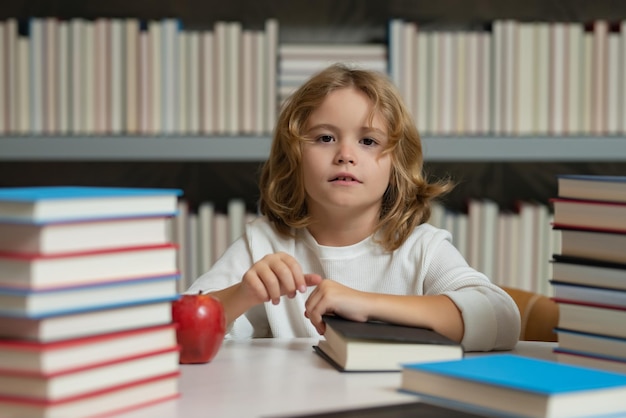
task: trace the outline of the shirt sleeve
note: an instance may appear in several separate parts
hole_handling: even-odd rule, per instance
[[[458,250],[447,240],[443,240],[433,249],[434,253],[428,266],[424,284],[424,294],[444,294],[452,300],[461,312],[464,324],[464,335],[461,343],[466,351],[510,350],[515,346],[519,337],[521,323],[519,311],[514,301],[503,289],[492,283],[485,275],[470,267]]]

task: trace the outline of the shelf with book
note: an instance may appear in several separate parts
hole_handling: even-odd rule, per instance
[[[244,135],[222,136],[93,136],[9,136],[0,138],[0,161],[194,161],[249,162],[264,161],[269,153],[271,142],[270,136],[248,136]],[[626,161],[626,138],[615,136],[475,136],[432,136],[423,138],[425,159],[430,162],[452,162],[515,161],[538,162],[614,161],[619,162]]]

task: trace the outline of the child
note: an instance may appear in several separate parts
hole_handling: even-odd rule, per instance
[[[462,343],[466,351],[509,349],[516,344],[520,330],[519,312],[513,300],[485,276],[470,267],[451,242],[451,234],[426,223],[430,215],[430,201],[448,191],[453,185],[443,181],[429,183],[422,173],[423,157],[419,135],[395,87],[383,74],[334,65],[314,76],[294,93],[282,109],[276,128],[271,152],[260,177],[260,217],[246,226],[246,233],[231,246],[212,268],[193,283],[187,293],[210,292],[223,302],[229,326],[229,338],[272,337],[311,337],[326,331],[321,315],[331,313],[357,321],[378,320],[407,325],[428,327]]]

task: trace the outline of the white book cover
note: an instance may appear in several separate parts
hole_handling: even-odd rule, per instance
[[[84,72],[85,72],[84,59],[83,55],[84,51],[85,34],[84,30],[85,24],[84,20],[76,18],[69,21],[69,65],[68,69],[70,82],[68,86],[69,105],[69,130],[74,134],[80,135],[85,133],[84,124],[84,119],[85,105],[83,96],[85,79]]]
[[[388,67],[391,80],[402,93],[404,87],[402,74],[403,72],[403,62],[404,58],[402,54],[404,50],[403,45],[404,39],[403,34],[403,28],[405,24],[402,19],[391,19],[388,24],[388,48],[389,62]]]
[[[188,245],[187,258],[187,274],[188,280],[186,284],[187,289],[198,277],[200,273],[199,266],[199,241],[200,237],[199,224],[199,217],[197,213],[189,212],[188,217],[188,239],[187,241]]]
[[[621,40],[621,34],[611,32],[608,34],[607,73],[607,104],[606,109],[607,113],[606,120],[606,133],[610,135],[615,135],[621,132],[620,129],[621,122],[620,118],[621,114],[620,103],[621,99],[620,94],[621,88],[620,84],[624,82],[625,69],[621,68],[620,44]]]
[[[106,70],[110,65],[110,55],[107,50],[110,43],[110,20],[106,18],[99,18],[95,20],[95,45],[93,54],[95,54],[94,64],[95,76],[95,88],[94,92],[95,104],[95,118],[94,133],[99,134],[106,134],[110,133],[110,88],[111,83],[110,74],[110,70]]]
[[[226,97],[226,133],[233,135],[238,134],[241,128],[241,123],[240,118],[242,113],[241,108],[240,86],[241,82],[241,74],[242,70],[241,65],[242,33],[243,31],[241,22],[229,22],[227,26],[227,35],[226,39],[227,45],[226,54],[227,58],[226,77],[227,84]]]
[[[467,209],[468,230],[467,234],[468,240],[466,258],[469,265],[474,268],[480,270],[480,264],[482,257],[482,253],[484,249],[483,244],[483,240],[481,226],[483,206],[482,201],[476,198],[472,198],[468,200]]]
[[[152,37],[147,30],[139,32],[138,55],[138,94],[137,98],[138,116],[138,133],[144,134],[152,134],[152,114],[153,114],[151,97],[152,83],[151,77],[152,77],[150,53],[151,49],[150,41]]]
[[[550,108],[549,133],[552,135],[563,135],[565,128],[565,117],[564,112],[567,77],[566,72],[566,48],[567,36],[565,23],[555,22],[550,25]]]
[[[254,45],[253,50],[255,66],[253,67],[256,69],[253,73],[254,98],[253,109],[253,135],[263,135],[268,133],[264,130],[264,111],[268,87],[265,83],[266,77],[265,72],[267,68],[266,62],[268,58],[265,53],[266,35],[264,31],[255,31],[253,38]]]
[[[516,134],[525,135],[531,135],[536,133],[535,129],[534,114],[536,105],[535,90],[535,83],[534,72],[536,65],[535,38],[536,32],[534,23],[518,23],[518,45],[516,52],[518,65],[517,74],[517,93],[516,97],[517,103],[516,107],[517,113],[515,118],[516,124],[514,130]]]
[[[242,134],[250,135],[254,133],[255,93],[255,87],[254,74],[257,68],[256,65],[254,48],[256,47],[255,42],[255,32],[248,30],[244,30],[241,36],[241,62],[239,99],[241,110],[241,121],[240,130]]]
[[[96,106],[95,83],[95,29],[95,23],[92,21],[85,21],[84,30],[84,40],[82,43],[82,64],[84,75],[83,92],[81,94],[84,106],[82,115],[84,120],[83,125],[83,132],[91,134],[95,132]]]
[[[27,134],[32,133],[31,128],[31,114],[32,108],[30,104],[31,96],[30,70],[31,48],[31,40],[27,37],[18,37],[16,50],[17,60],[16,78],[17,80],[16,100],[17,114],[17,132],[21,134]]]
[[[481,105],[481,97],[479,93],[481,87],[480,64],[480,32],[471,31],[464,34],[463,39],[464,46],[461,48],[464,52],[464,57],[466,64],[466,70],[463,76],[463,83],[465,87],[462,121],[462,129],[460,133],[472,135],[479,133],[479,122]]]
[[[187,129],[186,133],[194,135],[200,134],[200,103],[201,93],[200,72],[201,68],[200,63],[200,38],[201,36],[199,31],[192,31],[187,34],[187,51],[189,64],[187,70],[188,80],[187,89]]]
[[[581,117],[581,88],[583,83],[582,78],[584,63],[582,62],[583,52],[583,25],[579,23],[567,23],[567,57],[566,70],[567,78],[565,112],[565,134],[570,135],[580,135],[582,132]]]
[[[462,255],[466,258],[468,257],[469,245],[469,223],[467,214],[460,212],[456,212],[452,218],[453,224],[452,228],[453,238],[453,242]]]
[[[214,215],[214,223],[213,246],[213,258],[214,262],[218,260],[223,254],[229,246],[229,219],[227,214],[220,212],[216,212]]]
[[[190,283],[189,269],[188,266],[189,258],[188,254],[189,250],[189,206],[187,201],[183,199],[179,199],[177,206],[177,215],[175,216],[174,231],[174,243],[178,246],[177,257],[177,264],[180,274],[180,278],[178,282],[178,292],[183,293],[189,287]]]
[[[417,59],[416,68],[417,75],[416,80],[416,97],[415,101],[416,105],[416,122],[418,130],[422,135],[431,132],[430,116],[431,106],[431,96],[432,86],[430,82],[430,56],[429,52],[430,46],[430,37],[429,33],[418,29],[416,40],[416,61]]]
[[[451,134],[454,130],[454,126],[456,97],[457,87],[456,70],[457,65],[456,58],[456,46],[454,33],[449,31],[443,31],[439,33],[439,41],[438,45],[440,50],[439,61],[439,68],[441,75],[438,86],[438,91],[441,96],[439,104],[439,117],[437,133],[442,134]]]
[[[402,88],[401,93],[410,113],[416,118],[416,113],[417,105],[415,96],[417,71],[416,66],[416,55],[417,51],[416,47],[417,37],[417,24],[413,22],[403,22],[401,35],[402,37],[401,46],[402,48],[400,65],[402,66],[401,73],[401,84]]]
[[[494,276],[495,270],[496,248],[495,244],[498,236],[498,224],[499,206],[495,201],[488,199],[482,199],[480,203],[482,204],[480,223],[480,245],[482,248],[479,254],[478,266],[480,271],[490,278]]]
[[[593,45],[592,68],[592,97],[591,102],[592,108],[591,133],[597,135],[603,135],[607,133],[608,79],[608,40],[609,26],[607,21],[601,20],[596,20],[593,25]]]
[[[69,120],[69,109],[70,105],[69,92],[69,86],[71,82],[69,75],[70,58],[69,51],[69,21],[62,20],[58,22],[58,71],[57,76],[58,94],[57,107],[58,105],[57,126],[56,133],[63,135],[67,135],[70,131]]]
[[[200,80],[201,94],[200,98],[201,120],[201,133],[207,135],[213,135],[216,131],[216,109],[217,105],[216,74],[217,67],[216,60],[216,40],[213,32],[204,30],[201,34],[200,45],[201,50],[200,61]]]
[[[44,20],[40,18],[30,18],[30,71],[30,130],[32,134],[37,135],[44,133],[44,118],[43,114],[44,108],[44,65],[45,43]]]
[[[59,86],[59,46],[58,23],[57,19],[48,17],[43,19],[44,29],[44,61],[43,96],[44,100],[43,105],[43,125],[44,133],[50,135],[57,133],[58,123],[58,114],[59,106],[58,102]]]
[[[276,81],[278,54],[279,32],[279,24],[277,19],[269,19],[265,21],[266,59],[266,69],[265,73],[266,79],[264,83],[267,87],[266,98],[266,106],[264,106],[266,119],[263,131],[266,133],[272,133],[276,120],[278,109],[277,102]]]
[[[5,27],[6,53],[6,72],[7,82],[6,87],[7,101],[11,104],[6,110],[7,113],[6,128],[8,132],[19,132],[19,116],[20,109],[18,105],[18,67],[19,63],[18,58],[18,42],[17,19],[13,18],[8,18],[4,23]]]
[[[585,32],[583,35],[583,64],[582,89],[581,94],[582,114],[581,119],[582,125],[581,129],[583,134],[591,134],[593,130],[592,122],[593,116],[593,104],[594,96],[593,91],[594,41],[594,36],[592,32]]]
[[[190,75],[191,63],[189,39],[190,32],[186,31],[181,31],[177,34],[178,52],[178,56],[176,61],[179,76],[176,81],[177,83],[176,89],[179,97],[179,102],[177,118],[175,121],[174,131],[178,134],[188,134],[189,130],[189,102],[191,94],[190,85]]]
[[[150,107],[148,134],[158,134],[163,132],[164,122],[162,116],[163,86],[162,54],[163,50],[163,33],[164,29],[160,21],[151,21],[148,23],[149,51],[149,60],[148,64],[150,73],[149,78],[150,82],[149,91],[150,89],[148,104]]]
[[[179,20],[171,18],[166,18],[161,21],[162,35],[162,48],[160,65],[162,69],[162,84],[161,117],[162,121],[161,132],[165,134],[171,134],[175,133],[177,124],[179,107],[178,84],[179,75],[177,70],[178,66],[178,42]]]
[[[214,262],[214,252],[213,248],[214,230],[214,222],[215,208],[213,202],[206,201],[199,204],[198,209],[198,269],[200,274],[202,274],[210,269]]]
[[[536,135],[547,135],[549,131],[549,124],[550,82],[549,78],[550,70],[550,23],[545,23],[535,23],[536,37],[535,36],[536,46],[536,63],[534,81],[535,79],[535,117],[534,115],[535,127],[534,131]]]
[[[492,23],[493,67],[493,89],[492,114],[492,130],[494,134],[499,135],[503,133],[503,92],[505,80],[504,77],[504,20],[497,20]]]
[[[518,57],[517,53],[519,46],[518,22],[511,20],[505,21],[503,40],[504,42],[504,77],[503,100],[503,133],[507,135],[511,135],[516,133],[517,121],[518,104],[516,99],[519,93],[519,87],[518,78],[520,74],[517,70],[519,65]]]
[[[505,247],[502,273],[503,280],[502,285],[516,288],[520,286],[520,272],[519,268],[520,258],[520,229],[521,219],[518,213],[512,212],[505,212],[503,221],[504,235],[503,244]]]
[[[242,199],[230,199],[227,206],[228,226],[228,243],[231,244],[241,237],[244,233],[244,229],[246,220],[246,202]]]
[[[533,275],[534,271],[535,254],[535,250],[536,243],[534,242],[535,230],[535,212],[534,203],[521,200],[518,204],[518,212],[520,219],[519,232],[520,230],[518,253],[518,269],[519,273],[517,287],[523,290],[535,291],[535,285],[536,281]]]
[[[228,55],[227,50],[228,44],[227,40],[228,32],[228,23],[223,21],[219,21],[214,23],[214,30],[215,50],[214,55],[215,71],[215,93],[216,97],[215,106],[215,133],[219,135],[227,134],[227,117],[228,103],[227,98],[229,85],[227,72],[228,70]]]
[[[492,35],[488,32],[484,32],[479,35],[479,62],[480,68],[478,73],[480,77],[479,102],[479,109],[478,113],[480,122],[477,133],[482,134],[492,133],[493,107],[492,103],[494,97],[493,93],[492,76],[494,72],[492,61],[493,51],[491,47],[492,41]]]
[[[110,120],[109,132],[112,134],[120,134],[124,132],[123,115],[127,114],[126,103],[124,99],[124,92],[126,89],[126,85],[124,65],[124,46],[126,42],[125,35],[124,21],[120,19],[111,19],[110,24],[110,50],[109,54],[110,58],[110,79],[109,90],[110,99],[108,104],[109,108]]]
[[[432,202],[431,205],[431,215],[428,221],[430,224],[438,228],[445,228],[444,222],[445,212],[446,210],[444,205],[440,202]]]
[[[469,86],[466,81],[466,78],[469,73],[468,56],[469,39],[468,32],[462,31],[453,32],[453,58],[456,63],[453,68],[454,75],[453,106],[451,132],[458,135],[462,135],[468,133],[467,113],[466,109],[468,90]],[[472,84],[476,84],[476,80],[472,80]],[[472,106],[476,106],[473,102]]]
[[[548,294],[550,276],[549,273],[550,260],[552,256],[549,237],[551,230],[549,208],[545,204],[535,203],[534,208],[535,211],[534,216],[535,224],[534,228],[533,241],[535,253],[533,260],[534,272],[533,270],[534,284],[531,289],[537,293],[544,294]]]
[[[139,21],[133,18],[123,20],[124,32],[124,77],[125,81],[123,91],[123,99],[125,103],[125,111],[123,115],[123,131],[132,135],[139,133],[139,91],[140,87],[139,74],[139,63],[140,57],[139,38],[140,34]]]
[[[622,80],[620,87],[620,116],[619,118],[621,122],[619,130],[622,135],[626,134],[626,81]],[[620,51],[621,61],[620,65],[624,72],[626,70],[626,20],[622,20],[620,24],[620,34],[621,38],[620,43]]]
[[[430,98],[431,100],[429,105],[430,109],[429,120],[429,134],[436,135],[440,133],[440,125],[441,105],[442,99],[441,97],[440,86],[443,81],[442,78],[440,65],[441,65],[440,59],[441,55],[440,44],[441,32],[435,31],[430,33],[429,40],[430,45],[429,49],[430,53],[430,68],[429,68],[431,91]]]
[[[4,135],[9,132],[8,111],[12,104],[8,100],[8,83],[5,82],[8,76],[8,69],[9,63],[8,56],[8,39],[6,22],[0,20],[0,135]]]

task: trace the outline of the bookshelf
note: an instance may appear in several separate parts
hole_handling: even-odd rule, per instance
[[[80,18],[89,19],[123,17],[147,20],[177,17],[188,30],[208,30],[218,21],[240,21],[244,28],[262,29],[267,19],[276,18],[280,25],[278,43],[387,43],[389,19],[402,18],[420,23],[423,28],[477,29],[497,20],[590,22],[595,19],[606,19],[615,23],[626,18],[626,2],[603,0],[588,2],[573,0],[444,0],[440,2],[418,1],[345,1],[338,5],[335,1],[295,2],[287,0],[242,0],[235,2],[159,0],[148,2],[127,2],[115,0],[103,3],[62,0],[51,2],[16,0],[0,7],[0,19],[54,16],[65,19]],[[260,163],[266,159],[270,145],[269,134],[257,136],[180,136],[174,135],[132,136],[122,134],[111,136],[102,135],[46,136],[0,136],[0,186],[44,184],[72,184],[165,187],[180,187],[194,204],[211,197],[222,209],[229,198],[245,198],[250,208],[254,208],[258,194],[256,187]],[[515,199],[534,199],[545,202],[556,194],[555,173],[622,174],[626,172],[626,138],[622,136],[489,136],[424,136],[424,150],[427,166],[431,173],[453,176],[460,183],[448,200],[451,207],[462,208],[468,197],[484,197],[494,199],[504,207],[510,207]]]
[[[93,136],[7,136],[0,138],[0,162],[17,161],[146,161],[263,162],[269,154],[271,142],[270,136],[216,136],[210,137],[194,136]],[[484,137],[439,136],[422,138],[426,162],[483,162],[490,161],[547,162],[626,161],[626,138],[613,136],[590,137],[584,136],[494,136]]]

